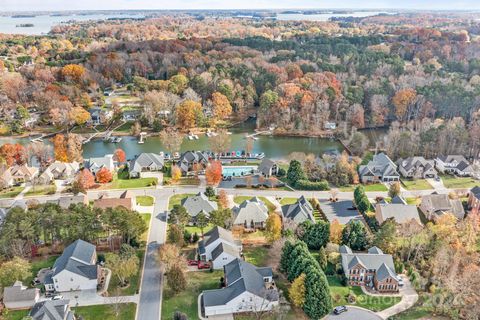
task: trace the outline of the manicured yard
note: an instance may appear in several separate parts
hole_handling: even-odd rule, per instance
[[[419,205],[421,201],[421,198],[407,197],[409,198],[405,198],[405,201],[408,203],[406,204],[415,205]]]
[[[72,308],[74,312],[76,317],[80,316],[85,320],[95,320],[99,319],[106,320],[134,320],[136,311],[136,303],[126,303],[118,306],[120,313],[118,317],[116,317],[115,312],[115,305],[101,305],[78,307]]]
[[[189,319],[198,319],[198,307],[197,303],[199,294],[204,290],[220,288],[220,279],[223,275],[223,271],[216,271],[212,272],[208,271],[196,271],[194,272],[190,272],[186,275],[188,284],[186,290],[176,295],[173,295],[170,289],[166,285],[164,288],[162,307],[162,319],[172,319],[174,312],[178,310],[186,314]]]
[[[176,205],[180,205],[182,200],[185,198],[190,197],[188,196],[192,196],[195,194],[177,194],[175,195],[170,197],[169,202],[169,210],[170,210]]]
[[[135,122],[127,122],[118,127],[115,131],[118,132],[130,132],[131,128],[134,123]]]
[[[137,256],[139,259],[139,267],[136,275],[130,279],[130,285],[126,288],[120,288],[118,285],[118,279],[112,274],[108,289],[109,296],[113,296],[120,295],[132,295],[138,292],[140,285],[141,272],[143,264],[144,250],[137,250]]]
[[[267,266],[267,264],[269,257],[268,252],[268,248],[267,248],[263,246],[249,246],[243,248],[243,253],[246,261],[253,264],[253,265],[261,267],[262,266]]]
[[[200,237],[202,234],[201,230],[199,227],[195,226],[187,226],[186,225],[185,230],[191,233],[192,234],[197,233]],[[206,233],[211,230],[214,226],[213,224],[209,224],[204,228],[203,232]]]
[[[296,198],[282,198],[280,201],[280,203],[283,207],[283,205],[287,205],[296,203],[298,199]]]
[[[137,205],[144,206],[152,206],[154,203],[154,198],[150,196],[137,196],[136,199]]]
[[[5,311],[3,315],[2,313],[1,319],[6,320],[21,320],[26,316],[28,315],[29,311],[30,310],[8,310],[6,313]]]
[[[368,184],[364,185],[364,188],[366,192],[375,192],[388,191],[388,190],[385,186],[385,185],[378,183],[374,184]],[[354,191],[357,186],[358,185],[349,185],[351,186],[341,187],[340,186],[339,191],[344,192]]]
[[[32,188],[25,193],[25,196],[46,195],[54,194],[56,191],[56,186],[54,185],[38,185],[36,186],[32,186]]]
[[[270,201],[264,197],[257,197],[262,201],[263,201],[270,211],[275,211],[276,207]],[[249,200],[253,198],[249,196],[236,196],[234,197],[234,201],[236,204],[240,204],[242,203],[246,200]]]
[[[151,187],[157,185],[157,178],[150,177],[148,178],[140,178],[128,179],[128,173],[126,170],[118,171],[118,175],[114,175],[113,181],[103,187],[106,189],[119,189],[140,188]]]
[[[337,276],[327,276],[328,282],[329,282],[332,300],[334,306],[343,305],[353,305],[371,310],[376,312],[383,310],[392,306],[401,301],[401,297],[389,297],[373,296],[367,295],[363,293],[360,287],[343,286],[340,280]],[[347,297],[351,292],[355,297],[355,303],[348,303]]]
[[[21,193],[24,188],[23,186],[18,186],[14,187],[11,187],[0,191],[0,198],[12,198],[16,197],[19,193]]]
[[[402,182],[404,186],[407,190],[428,190],[433,189],[433,188],[429,182],[427,180],[423,179],[418,179],[416,180],[402,180]]]
[[[149,240],[147,239],[148,235],[148,230],[150,226],[151,214],[141,214],[141,215],[143,219],[146,223],[147,227],[147,229],[143,235],[141,237],[141,241],[147,242],[145,241]]]
[[[411,308],[394,316],[389,318],[391,320],[409,320],[426,319],[432,316],[432,313],[428,307],[420,306],[415,305]]]
[[[474,179],[470,177],[458,177],[451,175],[442,175],[441,178],[445,187],[449,189],[469,189],[474,187],[475,186],[480,186],[480,181]]]

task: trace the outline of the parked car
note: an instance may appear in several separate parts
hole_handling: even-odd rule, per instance
[[[63,296],[61,295],[56,295],[52,297],[52,300],[62,300],[63,298]]]
[[[334,308],[333,313],[337,315],[338,315],[349,310],[347,308],[346,306],[338,306]]]
[[[198,269],[210,269],[210,264],[208,262],[204,262],[200,261],[198,264]]]
[[[399,287],[403,287],[404,283],[403,279],[401,278],[403,277],[398,276],[397,281],[398,279],[398,285]]]
[[[199,261],[197,260],[188,260],[187,263],[189,266],[195,266],[199,264]]]

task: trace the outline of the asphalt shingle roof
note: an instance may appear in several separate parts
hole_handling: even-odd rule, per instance
[[[68,304],[69,306],[69,300],[48,300],[39,302],[34,305],[29,314],[33,320],[68,320],[73,318],[73,313],[69,309]]]
[[[233,211],[235,217],[234,224],[242,224],[246,221],[248,224],[252,221],[255,223],[265,222],[268,217],[268,209],[264,202],[260,200],[256,197],[249,200],[245,200],[240,206],[234,208]]]
[[[188,197],[182,200],[182,206],[186,209],[190,216],[195,217],[202,211],[207,214],[213,211],[218,209],[217,203],[209,200],[207,196],[203,192],[199,192],[197,195]]]
[[[52,269],[53,271],[53,276],[58,275],[62,270],[67,270],[85,277],[89,279],[96,279],[98,270],[97,266],[90,263],[95,259],[96,249],[94,245],[79,239],[65,248],[63,254],[56,260]]]
[[[314,218],[313,214],[314,210],[312,206],[308,200],[302,195],[295,204],[293,204],[282,206],[282,211],[284,218],[293,220],[298,224],[303,222],[307,220],[314,222]]]
[[[142,172],[143,168],[149,167],[150,168],[155,168],[152,170],[160,170],[163,168],[164,164],[164,159],[161,155],[153,153],[141,153],[141,154],[131,161],[130,160],[129,168],[129,172]]]

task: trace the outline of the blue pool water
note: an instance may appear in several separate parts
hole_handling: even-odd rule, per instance
[[[228,177],[232,176],[236,177],[241,176],[248,175],[252,173],[252,171],[256,171],[257,167],[258,166],[242,166],[228,167],[223,166],[222,173],[224,177]]]

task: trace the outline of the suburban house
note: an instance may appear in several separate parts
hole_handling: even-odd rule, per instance
[[[199,165],[203,168],[205,168],[209,161],[209,155],[207,152],[197,151],[187,151],[181,155],[177,163],[178,166],[182,172],[183,175],[187,175],[190,172],[194,171],[194,166]]]
[[[278,174],[278,165],[273,161],[267,158],[263,158],[260,164],[257,169],[260,173],[261,173],[266,177],[274,176]]]
[[[141,115],[141,110],[137,109],[131,109],[129,110],[124,110],[122,116],[123,121],[134,121],[138,119]]]
[[[432,160],[427,160],[423,157],[410,157],[405,159],[400,159],[397,161],[398,169],[399,173],[405,178],[417,179],[436,178],[437,176],[437,172],[435,168],[435,162]]]
[[[93,125],[99,125],[106,122],[111,119],[113,115],[113,111],[111,109],[107,109],[98,107],[94,107],[87,110],[90,114],[90,119],[89,123]]]
[[[29,314],[32,320],[75,320],[74,312],[70,310],[69,300],[46,300],[41,302],[38,302],[34,305]]]
[[[162,171],[164,164],[164,157],[158,154],[152,153],[142,153],[136,157],[132,160],[130,162],[128,167],[129,173],[130,178],[139,178],[142,172],[149,171]]]
[[[466,160],[464,156],[460,155],[449,155],[447,156],[438,156],[435,160],[435,165],[438,171],[442,173],[447,173],[454,174],[460,176],[471,176],[475,173],[470,163]]]
[[[63,208],[69,208],[71,204],[76,204],[81,203],[85,205],[89,205],[89,201],[87,196],[85,195],[87,194],[80,193],[79,194],[70,196],[62,196],[57,199],[51,200],[47,200],[47,203],[54,203],[58,205]]]
[[[202,315],[207,318],[212,317],[218,319],[223,315],[225,316],[244,312],[258,312],[270,310],[279,304],[279,294],[274,282],[272,269],[268,267],[262,268],[257,267],[249,263],[237,258],[224,266],[224,288],[204,291],[200,294],[200,299]]]
[[[234,239],[231,232],[223,228],[216,226],[204,235],[203,239],[198,242],[198,247],[197,251],[199,258],[199,260],[212,262],[213,269],[221,269],[224,265],[241,256],[242,246],[240,241]]]
[[[61,292],[83,290],[97,290],[98,280],[101,275],[100,266],[96,265],[97,258],[96,247],[89,243],[79,239],[65,248],[63,253],[55,262],[50,273],[45,277],[45,290],[52,291]]]
[[[97,157],[86,159],[84,163],[84,167],[90,170],[90,172],[95,176],[97,172],[103,168],[105,168],[111,172],[115,171],[115,163],[113,159],[113,154],[108,154],[102,157]]]
[[[39,177],[39,183],[44,184],[48,184],[54,180],[59,179],[65,180],[68,179],[73,179],[75,174],[77,173],[80,167],[79,163],[77,162],[66,163],[58,161],[55,161],[47,167],[47,168]]]
[[[214,201],[210,201],[206,195],[202,192],[200,192],[196,195],[182,199],[181,204],[187,211],[190,216],[193,223],[195,224],[196,218],[199,213],[204,213],[208,218],[211,211],[218,210],[218,204]]]
[[[420,208],[425,215],[429,220],[434,220],[439,217],[445,214],[450,213],[454,215],[458,219],[464,219],[465,213],[462,203],[459,199],[450,199],[447,194],[440,194],[434,193],[430,195],[426,195],[422,196],[421,201]]]
[[[111,208],[115,208],[121,206],[125,207],[127,209],[131,210],[135,210],[136,200],[135,195],[131,191],[127,190],[121,194],[119,198],[108,198],[104,195],[100,195],[99,198],[94,200],[93,207],[103,209]]]
[[[313,214],[314,213],[314,209],[310,202],[303,196],[301,196],[296,203],[282,206],[283,219],[288,219],[293,221],[298,224],[308,220],[315,222]]]
[[[407,223],[414,221],[420,225],[422,225],[419,215],[418,210],[416,205],[409,205],[401,198],[397,200],[396,197],[389,203],[385,201],[380,202],[375,205],[375,216],[380,225],[381,224],[390,218],[394,218],[395,222],[400,224]]]
[[[367,165],[363,165],[359,166],[359,173],[360,179],[362,183],[371,183],[382,182],[399,181],[400,179],[399,173],[397,171],[397,165],[384,153],[381,153],[374,155],[373,159],[369,161]]]
[[[17,281],[10,287],[4,287],[3,302],[6,308],[11,309],[28,309],[32,307],[40,298],[40,289],[36,288],[29,288],[23,285],[21,281]]]
[[[247,229],[264,228],[269,212],[268,208],[263,201],[256,197],[254,197],[249,200],[246,200],[238,206],[234,207],[233,210],[234,220],[233,225],[242,226]]]
[[[377,291],[383,293],[387,293],[398,292],[398,277],[394,270],[395,270],[392,256],[388,254],[384,254],[381,249],[374,247],[370,248],[367,253],[353,253],[352,251],[348,246],[342,245],[339,250],[343,269],[345,275],[348,280],[349,285],[356,286],[363,286]]]
[[[0,178],[2,187],[8,187],[21,184],[26,182],[30,182],[34,180],[34,179],[38,174],[38,168],[25,165],[14,165],[5,169]]]
[[[468,207],[471,213],[476,213],[480,212],[480,187],[478,186],[476,186],[470,190],[468,196]]]

